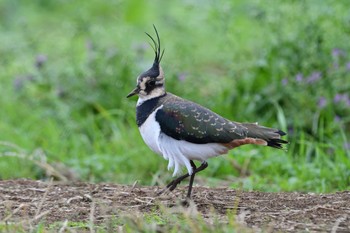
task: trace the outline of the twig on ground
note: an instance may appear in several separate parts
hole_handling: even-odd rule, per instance
[[[20,204],[15,210],[2,220],[4,221],[2,222],[6,222],[14,215],[25,206],[28,206],[25,204]]]
[[[63,222],[62,226],[58,232],[61,233],[63,233],[67,227],[68,225],[68,220],[67,219]]]
[[[89,223],[90,233],[94,233],[95,232],[94,228],[95,216],[94,217],[95,213],[95,201],[92,201],[90,211],[90,219]]]
[[[336,233],[339,227],[340,223],[346,220],[347,216],[348,215],[345,215],[337,219],[334,225],[331,230],[331,233]]]
[[[38,216],[41,210],[43,205],[46,200],[47,196],[52,185],[52,179],[50,179],[50,182],[49,180],[48,185],[44,194],[40,202],[37,210],[35,214],[35,219],[37,215]]]

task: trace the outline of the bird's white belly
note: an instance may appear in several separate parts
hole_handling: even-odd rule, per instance
[[[197,160],[202,162],[206,160],[211,157],[226,153],[228,149],[225,146],[218,143],[197,144],[181,140],[177,140],[168,136],[161,132],[160,125],[155,119],[155,115],[158,109],[162,108],[162,105],[155,110],[139,128],[142,137],[145,143],[156,153],[163,156],[167,160],[169,160],[168,169],[174,167],[174,171],[173,176],[180,172],[182,166],[186,166],[189,174],[192,174],[192,168],[190,164],[190,160]]]

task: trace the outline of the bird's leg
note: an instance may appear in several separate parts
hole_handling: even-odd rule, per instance
[[[189,175],[188,173],[185,174],[177,178],[172,181],[163,189],[159,192],[158,191],[157,195],[160,195],[166,191],[169,190],[170,192],[174,190],[181,181],[190,176]]]
[[[194,164],[193,160],[190,160],[190,163],[192,167],[193,171],[193,172],[190,178],[188,190],[187,195],[187,199],[190,199],[191,194],[192,190],[193,183],[195,175],[195,172],[197,168],[196,167],[195,162]]]
[[[186,178],[190,176],[189,175],[188,173],[186,174],[184,174],[184,175],[177,178],[170,182],[166,187],[166,189],[170,190],[168,191],[173,191],[177,186],[180,183]]]
[[[191,165],[193,169],[193,172],[191,176],[190,183],[188,191],[187,197],[190,198],[193,184],[195,173],[199,172],[203,170],[208,167],[208,166],[207,162],[204,162],[197,168],[192,160],[190,160]],[[159,192],[156,194],[160,195],[166,191],[169,190],[170,192],[174,190],[181,181],[190,176],[188,173],[177,178],[172,181],[163,189]]]
[[[189,186],[188,188],[187,199],[191,199],[191,194],[194,180],[195,174],[203,170],[208,167],[208,163],[204,161],[197,169],[193,161],[191,159],[190,161],[191,165],[193,169],[193,172],[190,178]]]

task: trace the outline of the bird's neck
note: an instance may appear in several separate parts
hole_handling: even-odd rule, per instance
[[[141,103],[139,103],[140,99],[140,97],[136,108],[136,118],[137,124],[139,127],[145,122],[148,117],[157,107],[161,106],[164,101],[164,97],[166,97],[166,92],[164,95],[160,96],[144,101]]]

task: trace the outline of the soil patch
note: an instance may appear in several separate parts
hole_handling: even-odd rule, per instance
[[[0,182],[0,222],[18,222],[26,219],[32,222],[40,222],[51,223],[68,220],[73,221],[89,221],[93,218],[94,223],[102,222],[111,217],[126,214],[142,214],[157,210],[161,206],[165,206],[169,209],[179,208],[179,200],[185,196],[187,188],[183,186],[178,188],[172,193],[157,197],[156,193],[160,187],[136,187],[115,184],[65,183],[34,181],[30,180],[9,180]],[[272,231],[295,232],[305,231],[310,232],[350,232],[350,191],[339,192],[331,194],[291,193],[273,193],[237,191],[227,188],[216,188],[194,187],[193,194],[193,202],[189,208],[194,208],[196,212],[202,215],[209,223],[214,214],[222,222],[228,221],[227,216],[228,210],[236,214],[236,221],[253,229],[268,229]]]

